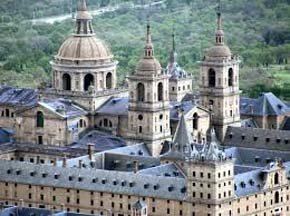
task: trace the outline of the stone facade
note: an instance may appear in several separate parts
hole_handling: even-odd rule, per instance
[[[215,46],[213,46],[205,57],[201,64],[201,77],[202,77],[200,86],[201,102],[202,105],[213,111],[213,120],[219,139],[223,140],[228,126],[234,124],[239,125],[240,117],[239,102],[240,104],[239,75],[239,65],[240,61],[237,57],[233,57],[229,49],[224,42],[224,35],[221,24],[221,15],[219,11],[218,16],[218,26],[215,37],[216,41]]]
[[[159,155],[165,140],[170,140],[171,138],[170,128],[169,95],[168,88],[169,90],[169,79],[168,75],[163,73],[159,62],[154,56],[154,51],[153,44],[151,40],[150,26],[148,24],[147,28],[146,43],[144,56],[139,63],[134,74],[128,77],[129,81],[129,97],[128,120],[128,138],[141,141],[144,141],[149,144],[153,155]]]

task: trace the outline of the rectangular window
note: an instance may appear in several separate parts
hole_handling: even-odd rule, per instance
[[[38,144],[41,145],[43,144],[43,137],[42,136],[38,136]]]

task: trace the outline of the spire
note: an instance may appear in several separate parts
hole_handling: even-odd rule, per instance
[[[153,58],[154,56],[154,47],[152,42],[151,33],[151,29],[149,19],[148,17],[147,22],[147,27],[146,38],[145,53],[145,58]]]
[[[93,29],[92,28],[92,17],[90,13],[88,12],[87,7],[86,0],[80,0],[79,3],[76,20],[76,34],[79,35],[90,35],[94,33]]]
[[[222,25],[222,21],[221,4],[221,0],[218,0],[218,5],[216,10],[217,14],[217,29],[215,33],[215,38],[217,46],[218,45],[223,45],[224,43],[224,34]]]
[[[172,50],[170,56],[169,63],[172,64],[173,64],[176,63],[177,59],[176,49],[175,38],[175,33],[173,28],[172,37]],[[172,66],[174,65],[170,65]]]
[[[80,0],[80,2],[78,10],[81,11],[87,11],[87,9],[86,0]]]

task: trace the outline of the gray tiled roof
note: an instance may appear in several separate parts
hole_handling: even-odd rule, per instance
[[[258,126],[256,122],[251,118],[247,119],[241,119],[241,126],[243,127],[258,128]]]
[[[80,148],[87,149],[87,145],[89,144],[93,144],[94,145],[95,151],[99,152],[116,148],[123,147],[125,146],[125,142],[122,138],[114,136],[114,135],[99,131],[95,130],[94,130],[85,134],[78,142],[71,145],[70,147],[73,148]]]
[[[180,117],[179,113],[182,111],[184,114],[185,115],[193,108],[197,105],[192,101],[186,101],[182,102],[171,102],[170,105],[170,119],[172,120],[179,121]]]
[[[12,141],[12,135],[11,131],[4,128],[0,128],[0,144],[8,143]]]
[[[73,103],[72,101],[64,99],[45,99],[37,103],[58,115],[64,118],[74,118],[80,116],[87,115],[85,114],[89,113],[82,108]]]
[[[286,119],[284,121],[281,129],[284,130],[290,130],[290,116],[288,117],[286,117]]]
[[[18,88],[7,86],[0,86],[0,104],[2,105],[17,106],[24,107],[28,107],[36,105],[38,99],[38,95],[36,91],[37,90],[32,89]]]
[[[290,133],[287,131],[279,130],[275,130],[256,128],[231,127],[228,127],[224,142],[223,144],[226,146],[239,147],[257,148],[264,149],[276,150],[285,151],[283,150],[290,151]]]
[[[268,92],[270,93],[262,93],[260,97],[256,99],[245,98],[241,98],[240,103],[240,110],[242,115],[266,116],[275,116],[290,112],[290,107],[287,105],[273,94],[274,93]]]
[[[0,160],[0,181],[16,182],[25,184],[40,185],[65,188],[76,188],[91,191],[133,195],[138,196],[146,196],[177,200],[185,200],[187,195],[186,190],[186,182],[183,178],[160,176],[137,174],[125,172],[101,170],[95,169],[63,168],[65,167],[51,166],[34,164],[23,162]],[[69,176],[75,177],[69,182]],[[41,174],[48,173],[45,177]],[[31,176],[31,172],[35,172],[33,176]]]
[[[170,164],[166,164],[150,168],[144,169],[139,171],[138,174],[146,174],[160,176],[174,177],[185,178],[184,174],[173,164],[171,162]]]
[[[114,97],[110,99],[103,105],[98,109],[97,108],[96,113],[101,114],[119,115],[127,115],[128,111],[128,104],[129,98],[125,97],[121,98],[118,98]]]

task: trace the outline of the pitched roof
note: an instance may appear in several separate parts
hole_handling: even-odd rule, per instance
[[[62,167],[57,166],[33,164],[31,163],[14,161],[0,160],[0,181],[6,181],[18,183],[45,186],[65,188],[75,188],[90,191],[103,192],[119,194],[125,194],[129,195],[154,197],[164,199],[181,200],[186,200],[187,195],[186,192],[186,181],[182,178],[162,176],[157,176],[145,174],[137,174],[130,172],[111,171],[96,169],[86,169]],[[72,181],[69,181],[69,176],[73,176]],[[31,172],[35,172],[33,176],[30,175]],[[47,175],[42,175],[43,173],[47,173]]]
[[[243,115],[264,116],[273,116],[282,115],[288,112],[290,112],[290,107],[278,98],[273,94],[273,93],[270,92],[266,93],[262,93],[260,97],[256,99],[245,98],[241,98],[240,106],[241,114]]]
[[[290,151],[290,133],[287,131],[256,128],[251,128],[235,127],[229,126],[226,133],[225,139],[223,145],[227,146],[238,147],[258,148],[262,149],[286,151]]]
[[[290,130],[290,116],[288,117],[286,117],[282,125],[281,129],[284,130]]]
[[[10,142],[12,139],[12,134],[10,130],[4,128],[0,128],[0,144],[2,144]]]
[[[114,97],[110,99],[103,105],[98,109],[97,108],[96,113],[101,114],[119,115],[127,115],[128,111],[128,106],[129,98],[125,97],[116,98],[118,97]]]
[[[23,107],[28,107],[36,105],[38,98],[38,94],[36,90],[32,89],[18,88],[7,86],[0,86],[0,105],[18,106]]]
[[[57,115],[62,117],[65,118],[74,118],[80,116],[86,115],[88,112],[71,101],[70,100],[62,99],[45,99],[37,103],[39,104],[39,105],[51,111]]]

